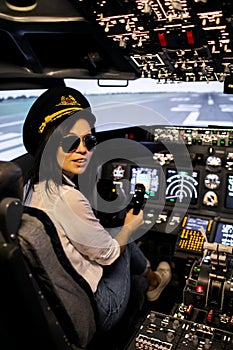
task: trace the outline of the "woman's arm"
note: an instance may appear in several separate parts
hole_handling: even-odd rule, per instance
[[[120,253],[122,253],[125,249],[125,247],[131,235],[144,223],[143,216],[143,212],[141,209],[138,215],[134,215],[133,213],[133,209],[131,209],[127,214],[125,218],[124,224],[121,230],[115,237],[120,247]]]
[[[102,226],[97,218],[96,218],[88,201],[80,192],[74,189],[68,189],[68,191],[64,191],[63,196],[60,196],[53,208],[54,210],[54,218],[62,230],[72,242],[74,248],[78,249],[80,253],[89,257],[89,259],[103,265],[110,265],[124,250],[129,238],[137,228],[143,224],[143,215],[142,211],[137,215],[133,215],[133,210],[130,210],[127,214],[123,225],[120,229],[119,233],[113,238],[106,229]]]

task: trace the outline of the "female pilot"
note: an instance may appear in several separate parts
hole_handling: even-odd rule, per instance
[[[94,134],[95,117],[91,112],[89,102],[80,92],[72,88],[62,86],[49,89],[39,96],[29,111],[23,127],[23,140],[28,153],[34,157],[34,163],[25,190],[25,205],[36,207],[46,212],[56,227],[64,252],[77,272],[88,282],[95,298],[98,312],[99,330],[108,331],[119,322],[126,311],[132,287],[152,301],[158,299],[162,291],[171,279],[171,272],[169,264],[161,261],[156,271],[152,271],[148,261],[136,244],[130,240],[131,235],[144,223],[142,210],[138,215],[133,215],[132,209],[127,213],[122,227],[115,237],[112,237],[95,216],[90,203],[79,188],[75,179],[82,175],[88,167],[93,152],[96,146],[96,138]],[[92,174],[87,174],[85,178],[87,182]]]

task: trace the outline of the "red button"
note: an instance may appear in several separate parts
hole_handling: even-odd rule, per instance
[[[203,293],[204,291],[204,290],[203,286],[199,285],[196,287],[196,292],[199,293]]]

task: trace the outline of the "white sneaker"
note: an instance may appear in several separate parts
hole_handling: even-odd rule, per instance
[[[170,281],[172,276],[170,265],[167,262],[163,261],[161,262],[160,262],[157,268],[154,272],[159,278],[161,281],[157,287],[147,292],[147,299],[150,301],[154,301],[158,299],[160,295],[163,290],[167,285]]]

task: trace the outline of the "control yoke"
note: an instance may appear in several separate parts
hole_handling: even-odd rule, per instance
[[[135,185],[135,191],[132,199],[130,204],[130,208],[133,208],[133,214],[136,215],[138,214],[143,207],[144,206],[145,198],[144,200],[145,192],[145,187],[143,184],[139,183]]]

